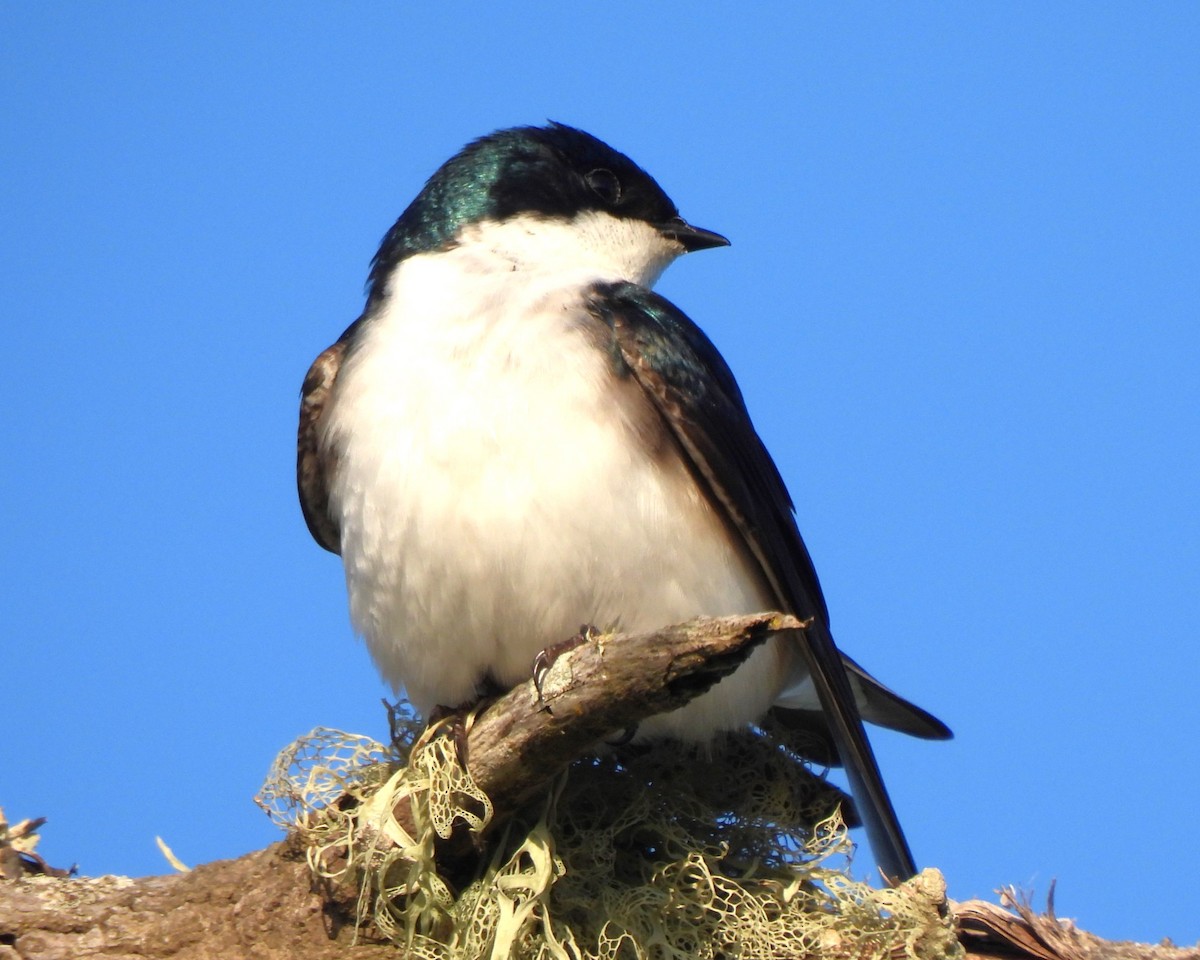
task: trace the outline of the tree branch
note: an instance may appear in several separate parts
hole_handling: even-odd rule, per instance
[[[1180,948],[1166,942],[1154,945],[1123,941],[1108,941],[1077,928],[1073,922],[1055,917],[1052,901],[1045,914],[1038,914],[1010,888],[1001,892],[1001,905],[975,900],[950,904],[959,926],[959,940],[966,949],[968,957],[980,960],[1200,960],[1200,947]]]
[[[238,960],[322,960],[396,957],[395,945],[354,941],[352,905],[313,881],[302,850],[292,839],[233,860],[214,862],[183,874],[135,879],[108,877],[86,879],[34,876],[0,881],[0,960]],[[731,671],[773,630],[802,628],[795,620],[770,613],[746,617],[696,621],[649,634],[603,638],[569,651],[551,665],[543,680],[541,700],[531,681],[521,685],[484,710],[467,734],[468,766],[500,812],[515,810],[576,756],[587,753],[594,743],[649,716],[681,705]],[[977,901],[946,905],[958,923],[967,957],[976,960],[1200,960],[1200,950],[1104,941],[1048,914],[1038,915],[1009,892],[1003,907]]]
[[[88,960],[141,960],[168,956],[175,960],[224,960],[252,956],[262,960],[312,958],[396,956],[394,945],[362,944],[353,947],[353,899],[346,891],[315,887],[302,853],[287,841],[231,861],[219,861],[182,874],[131,880],[126,878],[66,879],[35,877],[0,882],[0,960]],[[715,620],[703,619],[646,634],[597,638],[566,653],[551,663],[542,683],[541,701],[531,680],[519,686],[480,713],[467,738],[470,771],[501,813],[510,813],[595,742],[650,715],[682,705],[728,674],[772,631],[801,626],[794,618],[764,614]]]
[[[777,630],[802,628],[801,622],[788,614],[764,613],[722,618],[703,618],[651,632],[595,638],[566,651],[549,665],[538,687],[533,678],[515,687],[479,713],[466,735],[466,766],[478,786],[489,796],[497,813],[486,830],[496,829],[573,761],[590,752],[598,742],[632,728],[647,717],[683,706],[737,668],[756,646]],[[450,859],[471,851],[473,842],[463,829],[438,853]],[[410,835],[414,832],[412,816],[405,799],[394,810],[398,822]]]

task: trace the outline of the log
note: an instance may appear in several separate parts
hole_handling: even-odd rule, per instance
[[[7,851],[0,836],[0,859],[9,877],[21,863],[30,875],[0,880],[0,960],[239,960],[322,960],[397,957],[397,948],[354,929],[353,892],[314,881],[296,837],[235,859],[207,864],[185,873],[136,879],[109,877],[85,879],[59,876],[36,858]],[[643,635],[605,638],[583,644],[551,663],[538,692],[532,681],[522,684],[483,711],[466,735],[467,763],[476,781],[491,797],[499,815],[515,810],[568,763],[600,740],[652,714],[680,705],[732,670],[773,630],[802,628],[800,623],[773,613],[748,617],[702,620]],[[1200,949],[1106,941],[1055,917],[1052,908],[1040,915],[1009,890],[999,905],[978,901],[946,902],[968,959],[979,960],[1200,960]]]
[[[111,877],[84,879],[51,876],[29,858],[30,870],[43,875],[0,881],[0,960],[154,960],[234,960],[241,957],[296,960],[396,956],[394,945],[368,942],[353,930],[354,891],[315,882],[294,838],[236,859],[205,864],[187,873],[134,879]],[[604,637],[582,644],[551,663],[538,691],[531,679],[485,709],[469,733],[466,746],[471,772],[492,799],[500,821],[598,740],[658,712],[680,706],[732,671],[773,630],[801,626],[794,618],[765,614],[742,617],[700,620],[640,635]]]

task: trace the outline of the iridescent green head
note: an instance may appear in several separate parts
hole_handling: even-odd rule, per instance
[[[520,127],[498,131],[474,141],[438,169],[387,234],[372,264],[369,285],[372,296],[399,262],[415,254],[433,251],[451,245],[464,227],[485,221],[501,222],[521,215],[568,220],[588,211],[600,211],[615,217],[648,222],[689,251],[727,244],[720,235],[688,225],[657,182],[629,158],[588,133],[553,122],[545,127]]]

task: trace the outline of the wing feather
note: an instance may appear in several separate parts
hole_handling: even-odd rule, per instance
[[[302,386],[297,441],[297,484],[301,508],[311,534],[321,547],[340,555],[340,532],[328,509],[328,486],[332,465],[327,462],[329,456],[321,450],[319,441],[322,417],[331,399],[344,356],[358,323],[356,321],[336,342],[321,353],[310,366]]]
[[[777,468],[753,428],[737,383],[721,356],[701,330],[667,300],[641,287],[626,283],[596,284],[589,302],[593,314],[611,328],[616,354],[649,396],[677,440],[699,482],[743,540],[784,610],[813,621],[811,628],[793,633],[809,670],[838,753],[846,770],[879,865],[888,876],[902,880],[916,874],[915,864],[868,741],[843,660],[828,629],[828,614],[817,576],[794,519],[791,500]]]

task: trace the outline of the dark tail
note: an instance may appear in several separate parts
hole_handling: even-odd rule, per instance
[[[849,778],[851,790],[877,862],[886,877],[897,882],[909,879],[917,873],[916,865],[885,786],[876,760],[863,726],[842,658],[828,629],[816,618],[808,628],[795,632],[796,640],[804,655],[839,756]]]

